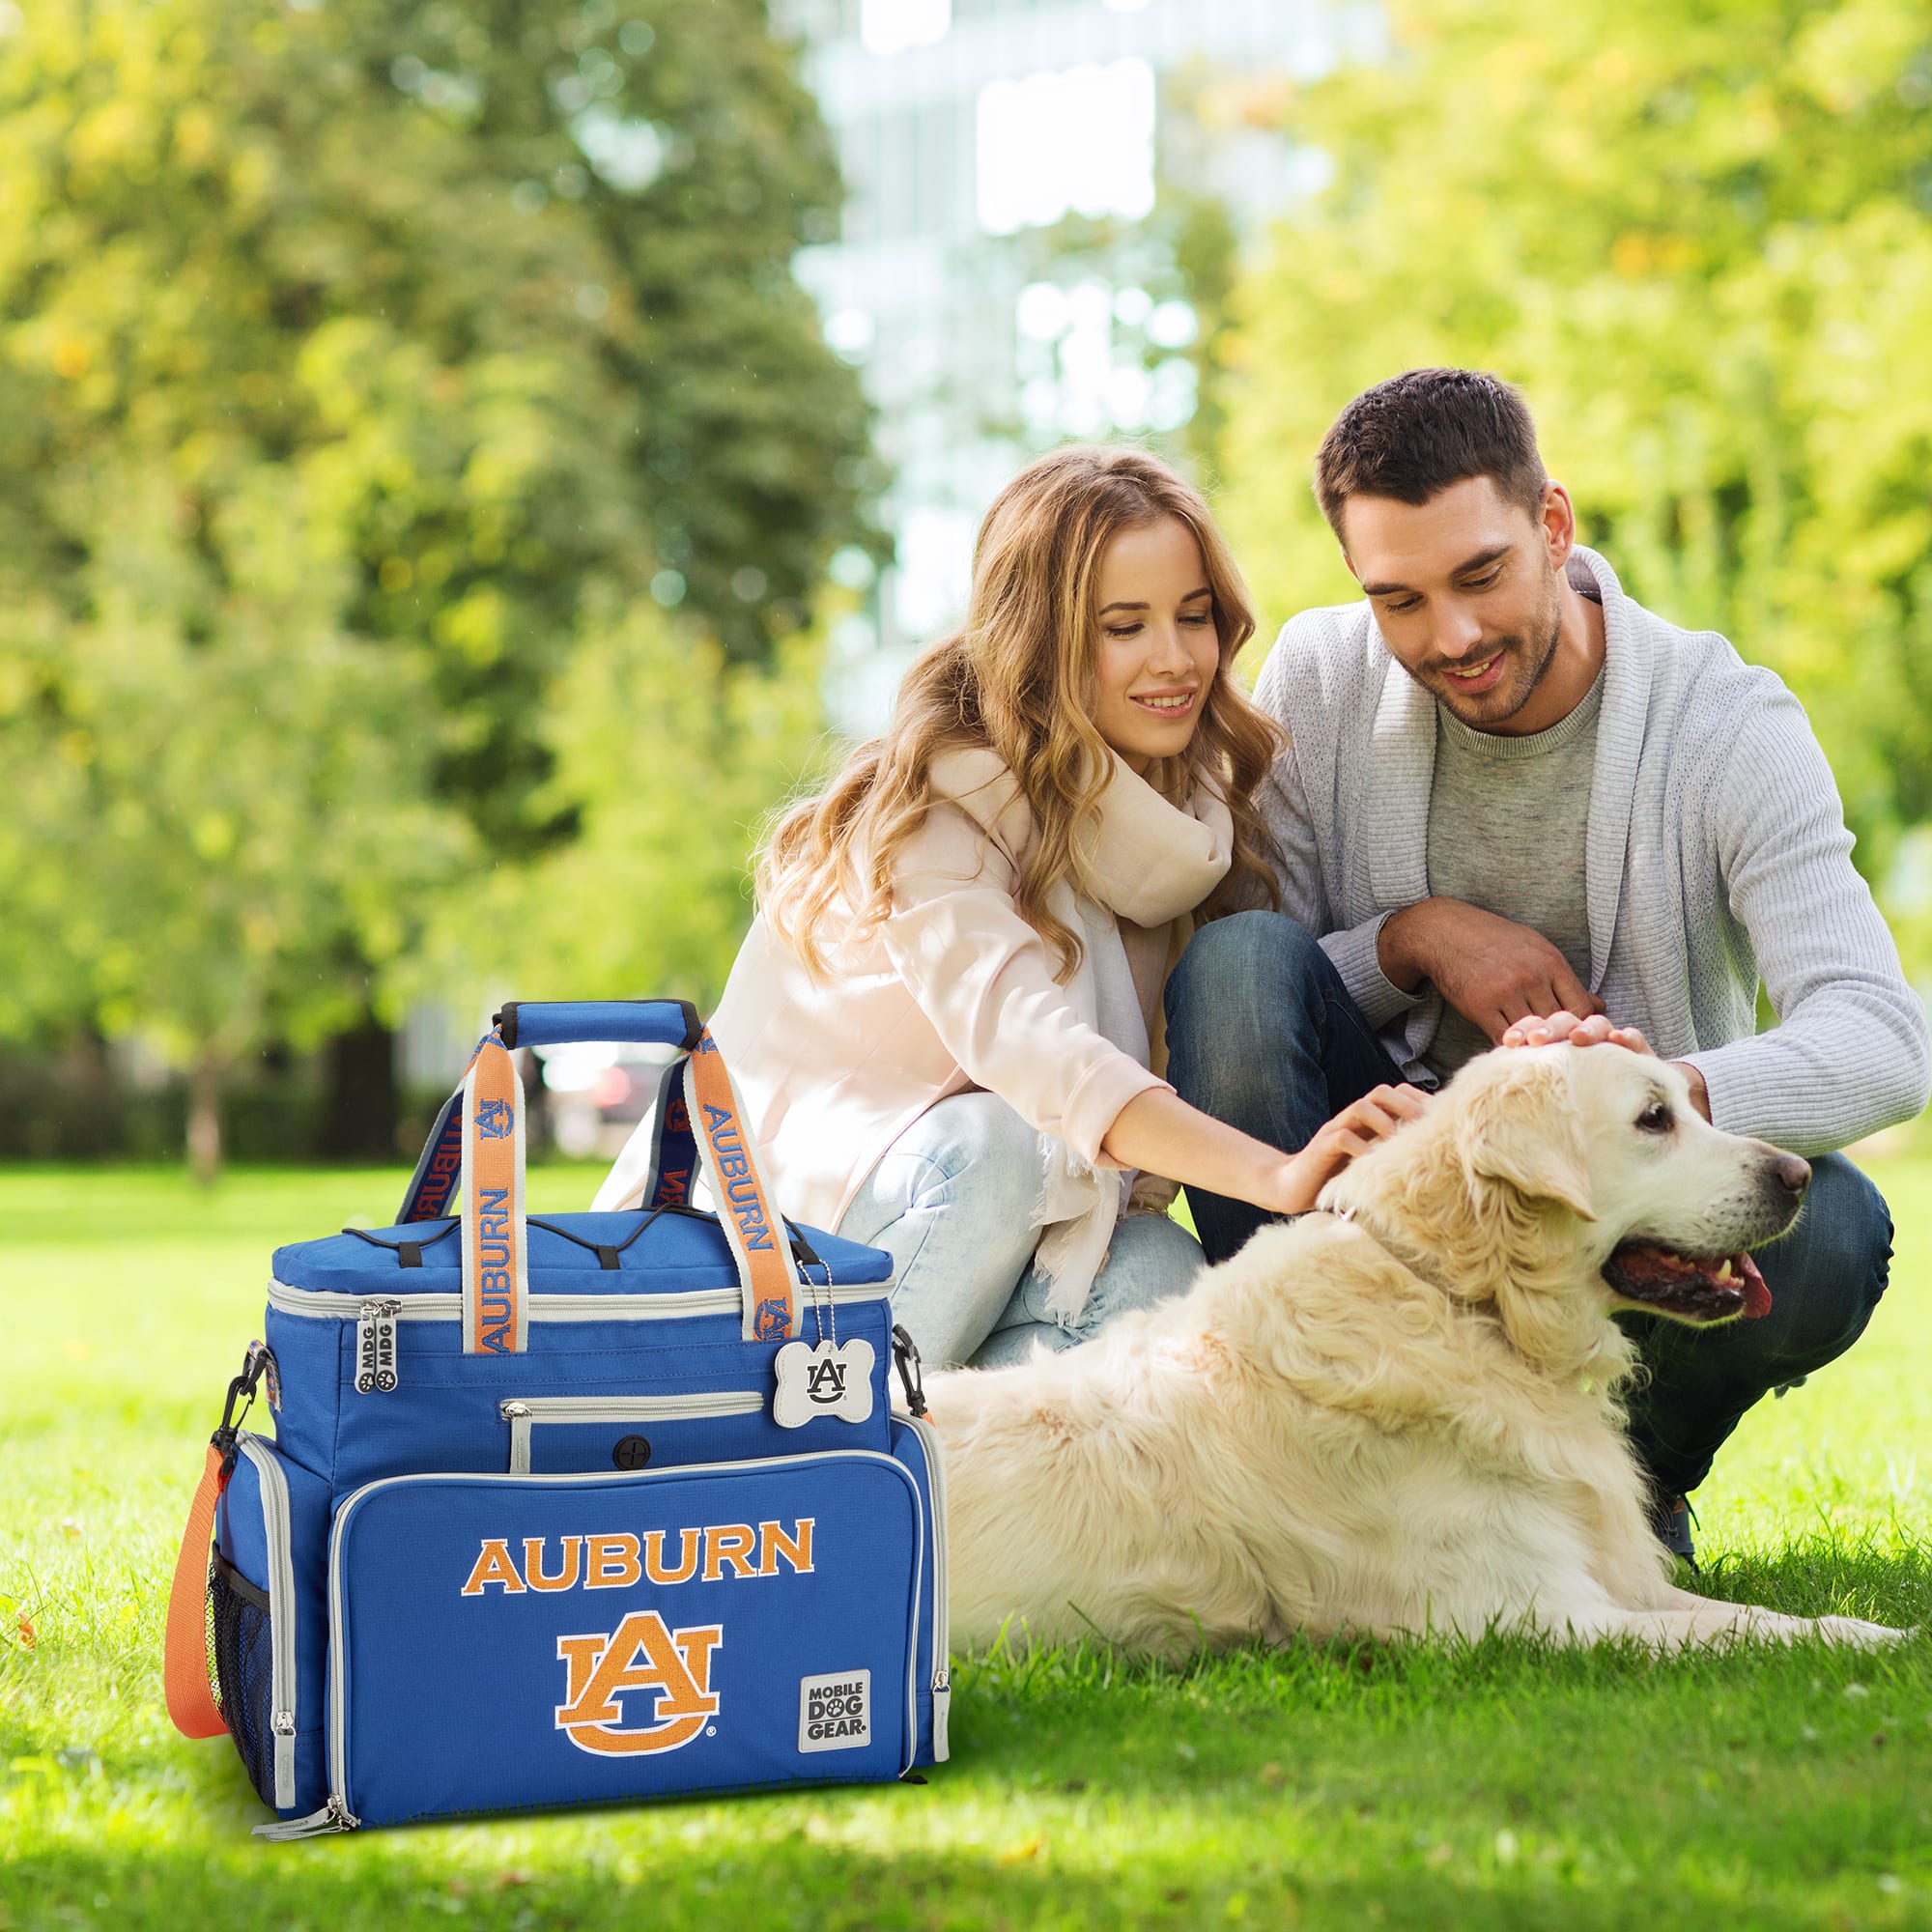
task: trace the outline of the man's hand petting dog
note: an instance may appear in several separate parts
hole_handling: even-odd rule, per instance
[[[1356,1158],[1395,1134],[1406,1122],[1421,1118],[1430,1096],[1416,1087],[1380,1085],[1326,1122],[1298,1153],[1289,1157],[1282,1166],[1282,1191],[1274,1210],[1289,1215],[1309,1211],[1325,1183]]]
[[[1498,1044],[1512,1023],[1559,1012],[1601,1014],[1603,1005],[1581,984],[1562,952],[1536,930],[1457,899],[1434,896],[1399,911],[1384,923],[1378,937],[1378,963],[1391,983],[1411,994],[1427,980],[1446,1003]]]
[[[1558,1010],[1545,1017],[1521,1019],[1506,1030],[1498,1043],[1504,1047],[1538,1046],[1566,1042],[1577,1046],[1609,1043],[1651,1057],[1657,1057],[1643,1033],[1636,1028],[1613,1026],[1601,1011],[1580,1017],[1571,1010]],[[1707,1085],[1700,1070],[1689,1062],[1671,1062],[1685,1073],[1690,1081],[1690,1102],[1707,1122],[1712,1118]]]

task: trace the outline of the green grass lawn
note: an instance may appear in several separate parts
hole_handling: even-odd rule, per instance
[[[804,1793],[388,1832],[269,1848],[248,1835],[262,1817],[227,1741],[185,1742],[161,1707],[159,1655],[168,1575],[202,1448],[260,1312],[271,1245],[392,1214],[399,1174],[239,1174],[207,1200],[171,1173],[16,1171],[0,1174],[5,1327],[0,1355],[0,1927],[606,1927],[1303,1925],[1832,1928],[1932,1925],[1932,1637],[1877,1657],[1802,1649],[1656,1662],[1626,1652],[1558,1655],[1512,1640],[1467,1649],[1253,1651],[1178,1670],[1141,1668],[1092,1651],[970,1662],[955,1673],[952,1759],[924,1786]],[[1860,1349],[1807,1388],[1750,1416],[1699,1498],[1707,1589],[1791,1608],[1932,1626],[1932,1161],[1875,1165],[1901,1228],[1892,1289]],[[533,1207],[582,1206],[588,1170],[533,1173]]]

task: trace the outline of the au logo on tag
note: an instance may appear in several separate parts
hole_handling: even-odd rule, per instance
[[[482,1102],[476,1116],[476,1125],[481,1137],[493,1139],[508,1138],[514,1126],[514,1113],[510,1103],[498,1098],[491,1098]]]
[[[794,1429],[819,1416],[835,1415],[853,1424],[867,1421],[872,1409],[871,1373],[875,1357],[870,1343],[855,1337],[837,1347],[827,1340],[810,1346],[801,1341],[787,1343],[776,1356],[777,1385],[773,1413],[776,1424]]]

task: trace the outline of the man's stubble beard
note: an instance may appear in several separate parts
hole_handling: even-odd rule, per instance
[[[1473,700],[1461,699],[1445,670],[1437,670],[1429,687],[1462,724],[1475,729],[1492,731],[1515,719],[1529,703],[1551,665],[1560,638],[1562,608],[1560,591],[1552,581],[1547,615],[1547,631],[1532,660],[1519,658],[1525,645],[1521,636],[1495,639],[1492,648],[1513,662],[1528,662],[1530,673],[1513,693],[1499,692],[1486,694]],[[1499,699],[1508,705],[1506,709],[1491,709]]]

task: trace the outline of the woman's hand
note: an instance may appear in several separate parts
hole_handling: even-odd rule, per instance
[[[1281,1162],[1275,1198],[1256,1203],[1279,1214],[1302,1213],[1312,1208],[1322,1186],[1350,1163],[1424,1113],[1429,1096],[1413,1085],[1379,1086],[1326,1122],[1300,1151]]]
[[[1291,1156],[1191,1107],[1166,1089],[1145,1091],[1127,1103],[1105,1137],[1102,1151],[1116,1162],[1250,1203],[1277,1215],[1308,1211],[1324,1183],[1352,1160],[1424,1112],[1428,1096],[1413,1086],[1380,1086],[1325,1123],[1302,1151]]]

